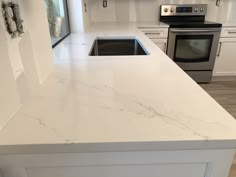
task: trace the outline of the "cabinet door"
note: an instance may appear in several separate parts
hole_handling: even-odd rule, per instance
[[[166,53],[166,43],[154,43],[165,53]]]
[[[28,168],[27,173],[28,177],[204,177],[207,165],[203,163],[197,164],[150,164],[144,165],[140,164],[136,165],[110,165],[92,166],[64,167],[42,168]]]
[[[150,39],[165,53],[166,53],[167,47],[167,39]]]
[[[236,150],[215,150],[210,150],[170,151],[161,151],[111,152],[75,153],[45,154],[12,155],[0,155],[0,176],[9,177],[207,177],[219,177],[226,177],[229,171],[235,151]]]
[[[236,75],[236,39],[227,39],[225,40],[221,40],[219,44],[219,47],[216,59],[214,71],[214,75],[217,76],[225,76]]]

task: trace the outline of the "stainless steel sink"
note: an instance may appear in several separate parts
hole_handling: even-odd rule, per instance
[[[135,38],[124,38],[120,39],[110,38],[97,38],[94,42],[90,52],[89,55],[92,56],[121,56],[140,55],[149,55],[149,54],[139,41]]]

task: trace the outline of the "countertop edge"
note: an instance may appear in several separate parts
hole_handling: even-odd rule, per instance
[[[114,152],[118,152],[141,151],[165,151],[188,150],[198,150],[221,149],[235,149],[236,145],[236,140],[218,140],[206,141],[208,140],[202,141],[197,140],[195,141],[175,141],[167,142],[169,141],[151,142],[127,142],[121,143],[123,142],[99,143],[83,143],[75,144],[77,143],[71,144],[44,144],[38,145],[40,144],[30,145],[0,145],[0,155],[15,154],[42,154],[73,153],[83,153]]]

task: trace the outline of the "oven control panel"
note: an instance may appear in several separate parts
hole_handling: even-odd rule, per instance
[[[176,5],[173,4],[169,5],[161,5],[161,16],[205,16],[207,12],[207,4],[180,4]]]

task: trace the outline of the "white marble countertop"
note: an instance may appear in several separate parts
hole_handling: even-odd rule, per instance
[[[217,20],[219,21],[214,21],[212,22],[221,23],[223,28],[234,27],[232,28],[236,27],[236,22],[234,21],[225,21]],[[211,21],[211,20],[210,19],[210,21]]]
[[[166,23],[162,22],[137,22],[135,25],[139,27],[145,27],[156,28],[154,27],[159,28],[167,28],[170,26]]]
[[[229,27],[236,28],[236,22],[235,22],[225,21],[227,22],[222,22],[222,26],[225,27]]]
[[[231,116],[156,46],[141,32],[133,25],[110,24],[92,25],[89,32],[71,35],[54,50],[55,56],[55,70],[44,83],[41,88],[34,90],[22,107],[12,119],[6,123],[0,132],[0,153],[34,153],[67,152],[110,151],[143,150],[165,150],[188,149],[231,148],[236,148],[236,120]],[[149,56],[134,56],[92,57],[88,56],[92,43],[96,37],[131,37],[136,36],[149,52]]]

